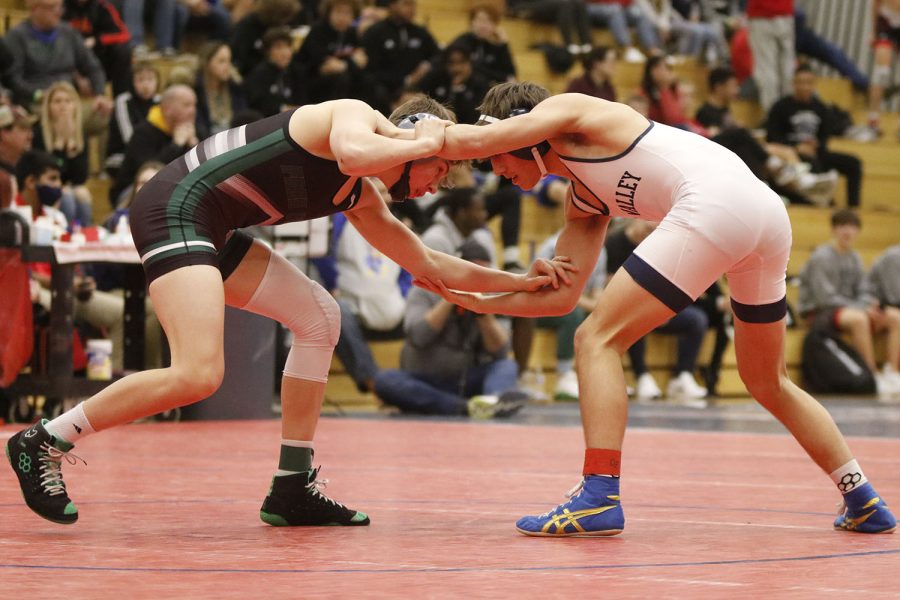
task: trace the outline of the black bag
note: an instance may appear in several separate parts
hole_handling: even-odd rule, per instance
[[[857,351],[840,338],[826,331],[813,329],[807,334],[804,340],[802,350],[802,371],[808,390],[818,393],[875,394],[876,386],[874,376]]]

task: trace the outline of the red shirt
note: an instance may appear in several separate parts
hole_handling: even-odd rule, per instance
[[[746,13],[749,18],[771,18],[785,16],[793,16],[794,12],[794,4],[793,0],[747,0]]]

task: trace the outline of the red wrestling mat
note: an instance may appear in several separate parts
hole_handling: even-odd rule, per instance
[[[523,537],[512,528],[518,516],[548,510],[579,477],[582,455],[581,431],[573,428],[388,420],[323,419],[317,440],[318,458],[331,482],[326,493],[371,515],[371,527],[299,529],[272,528],[258,521],[258,511],[277,461],[280,432],[278,422],[215,422],[129,426],[87,438],[76,449],[89,465],[64,468],[71,493],[80,510],[80,522],[66,527],[43,521],[24,507],[12,471],[3,466],[0,478],[0,597],[131,598],[516,598],[597,597],[761,598],[838,598],[854,592],[894,598],[899,594],[900,534],[869,536],[832,531],[831,524],[838,493],[788,436],[630,430],[625,442],[622,493],[627,522],[625,533],[613,538],[552,540]],[[900,440],[855,439],[850,442],[868,475],[888,503],[900,508]],[[3,444],[15,429],[0,428]]]

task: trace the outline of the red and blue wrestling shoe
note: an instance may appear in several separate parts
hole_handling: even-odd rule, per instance
[[[590,475],[566,494],[571,500],[544,514],[537,516],[526,516],[517,521],[516,527],[519,532],[530,536],[565,537],[610,536],[621,533],[624,527],[625,521],[619,495],[619,478]]]
[[[844,495],[844,501],[839,515],[834,522],[834,529],[863,533],[893,533],[896,528],[896,519],[889,509],[884,501],[876,492],[870,483],[866,483]]]

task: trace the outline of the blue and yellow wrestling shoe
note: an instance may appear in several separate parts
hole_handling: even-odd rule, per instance
[[[590,475],[566,494],[569,501],[540,516],[526,516],[517,521],[516,528],[520,533],[530,536],[562,537],[610,536],[622,533],[625,521],[619,495],[619,478]]]
[[[844,495],[844,501],[839,515],[834,522],[834,529],[863,533],[893,533],[896,528],[896,519],[887,506],[882,498],[880,498],[872,486],[868,482]]]

